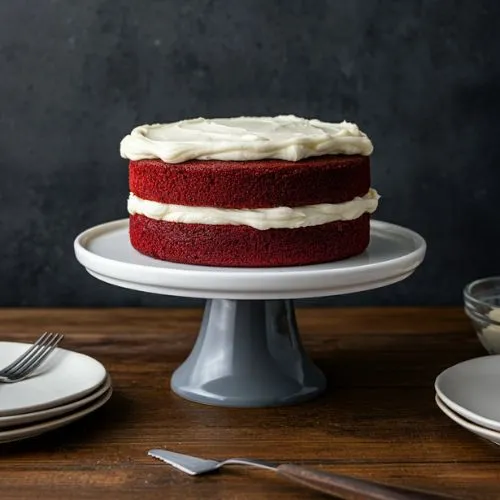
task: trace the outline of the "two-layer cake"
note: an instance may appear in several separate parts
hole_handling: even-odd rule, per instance
[[[136,128],[121,141],[121,156],[130,160],[129,169],[130,196],[128,201],[131,243],[139,252],[161,260],[209,266],[262,267],[303,265],[344,259],[363,252],[369,243],[369,217],[378,205],[378,194],[370,186],[370,157],[373,147],[367,136],[351,123],[329,123],[290,116],[272,117],[246,117],[208,120],[202,118],[167,124],[144,125]]]

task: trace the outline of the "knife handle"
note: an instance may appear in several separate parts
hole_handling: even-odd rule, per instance
[[[336,474],[319,471],[291,464],[281,464],[276,469],[277,473],[284,477],[308,487],[337,497],[344,500],[446,500],[451,500],[453,497],[421,491],[389,486],[373,482]]]

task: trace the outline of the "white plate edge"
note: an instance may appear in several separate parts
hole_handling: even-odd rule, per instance
[[[440,381],[445,373],[457,368],[462,365],[469,364],[483,360],[498,357],[500,363],[500,355],[487,355],[462,361],[442,371],[435,379],[434,388],[439,397],[443,403],[457,414],[478,425],[481,427],[500,432],[500,421],[498,422],[482,416],[473,411],[466,408],[456,403],[443,393],[442,389],[439,387]]]
[[[71,423],[88,414],[92,413],[105,404],[111,397],[113,393],[113,387],[110,387],[107,392],[91,405],[79,411],[68,414],[61,417],[33,425],[14,429],[10,431],[0,431],[0,442],[3,437],[12,438],[21,437],[23,436],[30,437],[44,433]]]
[[[46,410],[58,406],[71,403],[87,396],[102,385],[106,381],[106,377],[109,375],[104,365],[98,360],[86,354],[58,347],[54,352],[58,351],[63,351],[83,357],[96,363],[104,370],[104,376],[97,385],[90,388],[55,400],[48,403],[42,403],[31,406],[20,407],[10,410],[0,410],[0,417],[6,417]],[[24,342],[6,341],[0,341],[0,344],[12,344],[23,345],[28,348],[32,346],[32,344]],[[22,413],[18,413],[21,408]]]
[[[489,436],[486,438],[494,441],[500,445],[500,432],[498,433],[493,430],[477,425],[464,419],[445,404],[444,400],[443,402],[437,393],[435,396],[435,401],[440,410],[449,418],[457,424],[463,428],[480,436]]]
[[[104,382],[94,391],[80,399],[58,406],[53,407],[38,411],[6,416],[0,416],[0,430],[6,427],[20,426],[24,423],[19,420],[24,420],[26,424],[32,422],[37,422],[41,420],[49,420],[54,417],[67,414],[98,399],[108,392],[108,391],[112,386],[112,381],[110,375],[108,374]],[[33,418],[33,420],[28,419]]]
[[[388,261],[391,267],[403,262],[408,266],[408,270],[417,268],[423,260],[427,249],[427,244],[424,238],[416,232],[406,227],[384,221],[372,220],[371,223],[377,231],[383,232],[385,225],[387,230],[398,231],[405,234],[405,238],[412,238],[417,244],[417,248],[407,254]],[[191,265],[192,269],[175,269],[156,267],[140,264],[127,263],[126,265],[144,273],[152,273],[151,269],[157,270],[164,270],[173,275],[177,274],[180,279],[184,279],[186,272],[192,274],[194,279],[197,275],[201,277],[210,276],[216,270],[220,278],[225,278],[224,271],[228,271],[231,279],[240,279],[252,277],[251,268],[244,268],[245,272],[238,273],[238,268],[229,268]],[[128,225],[129,218],[124,218],[103,223],[89,228],[80,233],[74,240],[74,250],[78,261],[85,267],[90,267],[88,264],[96,259],[107,262],[111,266],[117,262],[112,259],[99,256],[88,250],[86,245],[82,243],[93,232],[101,230],[108,224],[111,232],[116,225],[120,231],[124,225]],[[323,273],[333,272],[337,275],[347,275],[352,273],[352,268],[343,268],[331,270],[325,269],[306,269],[313,266],[296,266],[302,272],[325,274]],[[272,268],[259,268],[259,275],[257,279],[278,277],[284,274],[283,268],[276,269]],[[364,264],[367,269],[389,265],[384,263]],[[292,265],[290,269],[297,270]],[[111,277],[119,277],[110,274]]]

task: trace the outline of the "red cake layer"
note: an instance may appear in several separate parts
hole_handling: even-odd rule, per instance
[[[335,155],[309,158],[296,162],[280,160],[241,161],[195,160],[177,164],[168,164],[160,160],[150,160],[130,161],[129,166],[129,183],[130,191],[140,198],[164,203],[193,206],[232,208],[255,208],[283,206],[292,207],[323,203],[341,203],[366,194],[370,186],[370,160],[368,156],[354,155]]]
[[[130,216],[130,240],[135,249],[142,253],[155,258],[174,262],[200,265],[234,267],[267,267],[303,265],[341,260],[358,254],[365,250],[369,242],[369,216],[366,214],[352,221],[340,221],[316,226],[294,229],[283,229],[257,230],[247,226],[190,224],[176,223],[153,220],[141,215]]]

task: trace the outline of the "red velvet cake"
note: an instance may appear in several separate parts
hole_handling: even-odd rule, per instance
[[[271,118],[197,119],[168,124],[137,127],[121,143],[121,155],[129,160],[129,187],[130,239],[134,248],[144,254],[158,259],[181,263],[214,266],[241,267],[295,266],[341,260],[364,252],[369,242],[369,220],[378,203],[378,195],[370,186],[370,155],[373,149],[370,141],[353,123],[334,124],[288,116]]]

